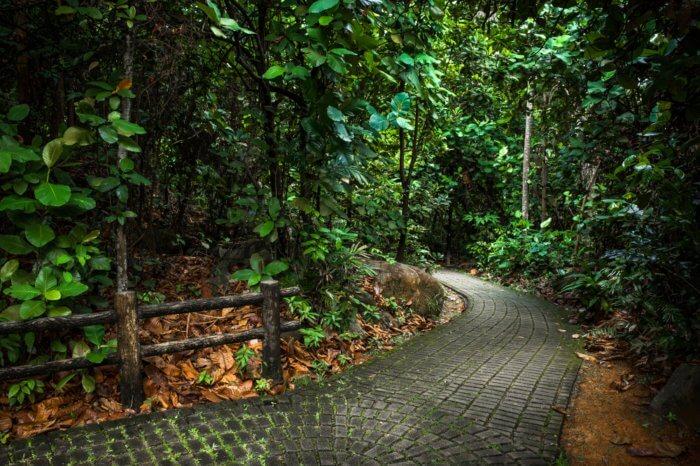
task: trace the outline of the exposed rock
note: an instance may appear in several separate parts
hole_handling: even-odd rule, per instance
[[[409,307],[413,312],[426,317],[437,318],[440,314],[445,298],[444,290],[438,281],[429,274],[419,268],[399,263],[391,264],[379,261],[371,261],[370,265],[378,272],[375,281],[375,288],[384,298],[393,297],[401,305]]]
[[[399,326],[397,320],[390,312],[384,311],[383,310],[380,320],[381,324],[388,328],[394,327],[398,327]]]
[[[673,413],[677,418],[689,427],[696,430],[700,429],[700,365],[692,364],[681,364],[673,373],[666,384],[654,398],[651,403],[651,407],[662,415],[668,415],[669,412]]]

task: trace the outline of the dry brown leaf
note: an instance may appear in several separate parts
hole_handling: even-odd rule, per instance
[[[166,377],[172,378],[176,378],[180,376],[182,372],[180,368],[172,364],[166,364],[165,366],[160,369],[165,373]]]
[[[114,92],[118,92],[122,90],[130,89],[132,85],[132,80],[129,78],[125,78],[120,81],[117,86]]]
[[[588,354],[577,352],[576,351],[576,356],[583,360],[593,363],[597,362],[597,361],[596,357],[593,356]]]
[[[196,380],[200,373],[194,368],[190,360],[186,360],[181,362],[179,367],[187,380],[192,381]]]
[[[201,392],[202,396],[208,400],[215,403],[218,403],[224,400],[222,398],[216,394],[213,390],[207,389],[203,389]]]
[[[2,414],[4,415],[0,415],[0,432],[2,432],[9,431],[12,427],[12,418],[8,415],[6,415]]]

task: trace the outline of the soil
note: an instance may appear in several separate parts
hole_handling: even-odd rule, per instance
[[[583,361],[573,401],[569,407],[563,430],[562,444],[571,465],[700,465],[700,436],[691,432],[675,421],[672,414],[664,417],[652,412],[648,405],[656,391],[646,383],[648,376],[638,371],[629,360],[596,361]],[[633,453],[653,453],[657,455],[673,455],[682,451],[677,457],[633,457]]]

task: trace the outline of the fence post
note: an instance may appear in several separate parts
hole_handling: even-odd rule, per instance
[[[281,295],[279,283],[274,280],[266,280],[261,283],[261,289],[263,297],[263,305],[262,314],[264,330],[263,363],[263,377],[270,379],[276,384],[283,382],[280,341],[280,315]]]
[[[119,379],[121,402],[124,407],[138,410],[143,400],[143,392],[141,370],[141,349],[138,337],[138,320],[135,291],[122,291],[115,294],[115,305],[117,320],[118,353],[121,363]]]

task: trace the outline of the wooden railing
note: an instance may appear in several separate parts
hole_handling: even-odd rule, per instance
[[[119,379],[121,400],[124,406],[137,409],[143,400],[141,361],[143,357],[160,355],[246,341],[253,339],[263,339],[263,376],[277,383],[282,382],[280,333],[298,330],[302,324],[297,321],[280,322],[281,298],[297,295],[300,291],[297,287],[281,290],[277,281],[269,280],[261,283],[261,293],[247,293],[238,295],[138,306],[134,291],[118,292],[115,297],[115,310],[63,317],[48,317],[25,321],[0,322],[0,335],[57,329],[67,329],[99,324],[116,323],[117,337],[117,355],[105,358],[102,362],[96,363],[82,357],[47,362],[40,364],[0,368],[0,381],[18,379],[61,371],[74,370],[107,365],[120,365]],[[139,320],[168,315],[221,309],[262,303],[262,327],[234,333],[226,333],[155,344],[141,345],[138,340]]]

